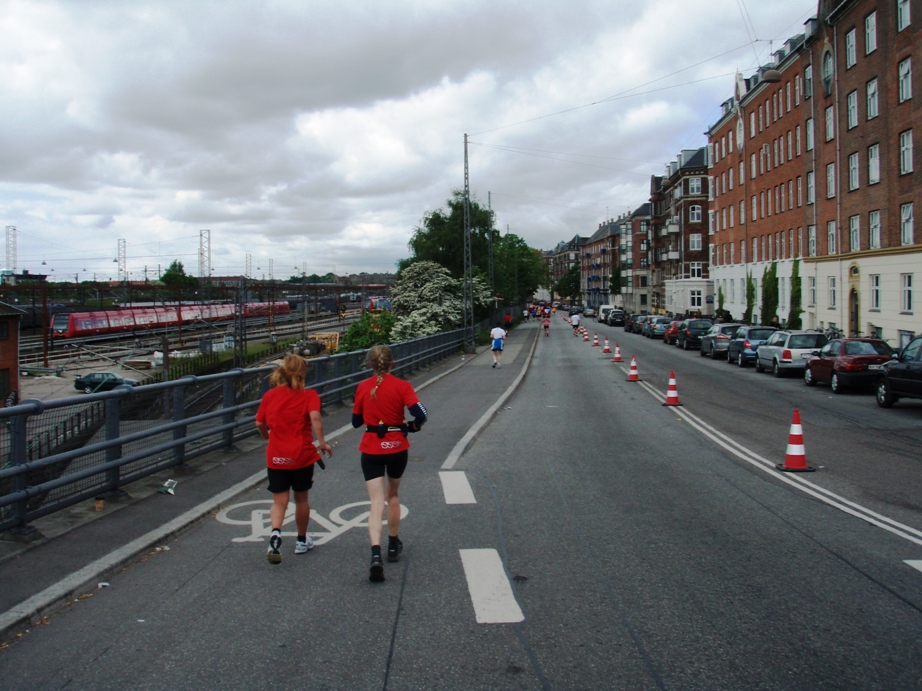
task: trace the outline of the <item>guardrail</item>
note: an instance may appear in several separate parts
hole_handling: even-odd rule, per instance
[[[0,523],[0,531],[34,532],[30,522],[87,499],[124,493],[124,485],[214,451],[231,448],[235,441],[257,434],[252,420],[262,395],[268,388],[268,375],[276,366],[272,365],[201,376],[188,375],[172,381],[135,387],[123,386],[107,392],[46,401],[30,400],[0,410]],[[366,350],[310,359],[309,386],[317,390],[324,405],[341,404],[370,372],[365,368]],[[393,373],[404,376],[423,366],[453,354],[463,347],[463,329],[390,345],[397,361]]]

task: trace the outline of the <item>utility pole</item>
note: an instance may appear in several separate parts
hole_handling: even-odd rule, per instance
[[[471,247],[470,212],[469,170],[468,159],[468,134],[464,133],[464,140],[464,270],[463,320],[465,332],[464,336],[465,350],[469,352],[474,352],[474,336],[473,281]]]
[[[491,201],[491,192],[488,191],[488,207],[490,214],[490,227],[488,233],[488,245],[489,249],[488,262],[488,271],[491,289],[495,295],[494,264],[494,251],[493,246],[495,219]]]

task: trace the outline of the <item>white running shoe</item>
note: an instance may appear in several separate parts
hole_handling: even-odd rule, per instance
[[[303,554],[314,548],[315,545],[313,540],[310,536],[306,536],[306,540],[303,542],[299,540],[296,540],[294,554]]]

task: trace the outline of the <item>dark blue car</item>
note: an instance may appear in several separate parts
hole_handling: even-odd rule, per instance
[[[729,343],[727,351],[727,363],[736,364],[740,367],[744,367],[755,362],[757,347],[773,333],[778,329],[768,326],[742,326],[737,331],[734,337]]]

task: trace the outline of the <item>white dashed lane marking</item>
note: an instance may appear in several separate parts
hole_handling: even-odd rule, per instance
[[[495,549],[461,549],[460,553],[470,594],[473,604],[477,623],[497,624],[522,622],[524,616],[516,600],[499,555]]]
[[[466,477],[466,473],[462,471],[443,471],[439,473],[446,504],[473,504],[477,503],[470,485]]]

